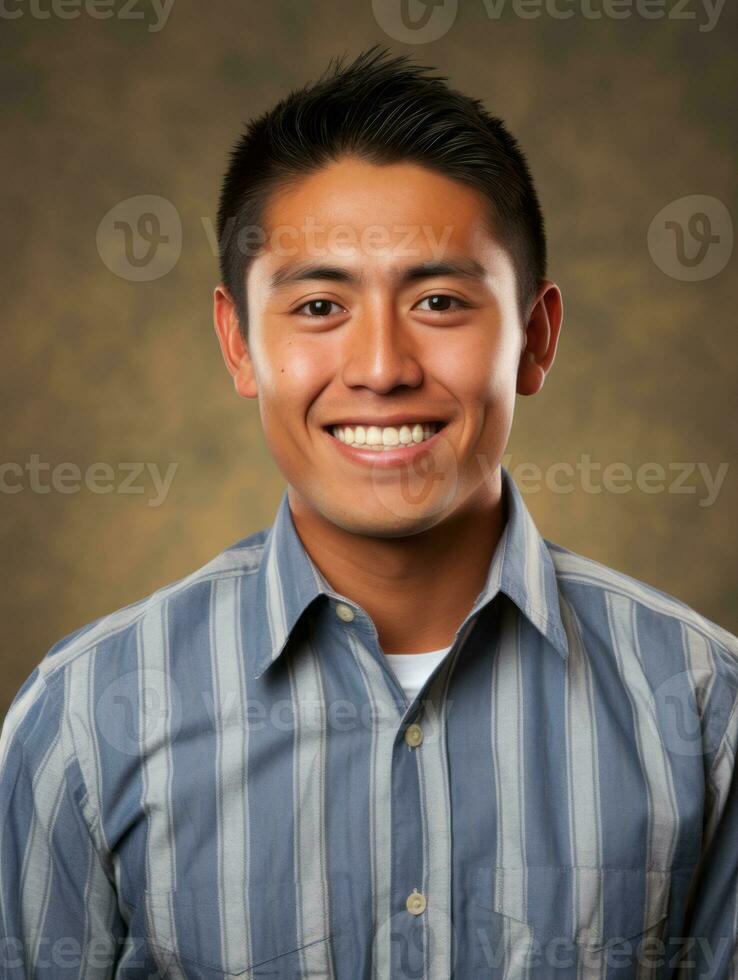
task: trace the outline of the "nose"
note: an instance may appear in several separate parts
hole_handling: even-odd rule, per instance
[[[416,387],[422,383],[423,373],[416,340],[396,312],[390,299],[377,298],[361,315],[355,316],[346,335],[346,345],[343,355],[342,381],[349,387],[366,387],[382,395],[399,386]]]

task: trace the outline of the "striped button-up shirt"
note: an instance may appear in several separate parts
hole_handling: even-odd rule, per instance
[[[371,618],[350,596],[336,592],[308,555],[295,529],[285,490],[273,525],[233,545],[191,575],[84,627],[55,644],[20,688],[4,723],[0,748],[0,923],[3,978],[328,978],[340,980],[479,980],[483,978],[735,978],[738,974],[738,639],[677,599],[541,537],[509,472],[502,468],[506,521],[484,584],[448,652],[411,703],[389,668]],[[454,588],[454,572],[439,555],[438,572]]]

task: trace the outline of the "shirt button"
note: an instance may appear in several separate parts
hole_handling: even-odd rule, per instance
[[[336,616],[344,622],[350,622],[354,620],[355,616],[353,609],[345,603],[340,602],[335,606]]]
[[[423,740],[423,731],[420,725],[414,723],[408,726],[403,735],[408,746],[413,747],[419,746]]]
[[[406,901],[406,906],[409,912],[414,915],[420,915],[426,908],[426,897],[415,889],[408,897]]]

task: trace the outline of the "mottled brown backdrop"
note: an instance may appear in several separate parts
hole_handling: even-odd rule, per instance
[[[506,120],[529,156],[547,219],[552,275],[564,290],[565,322],[556,362],[539,397],[518,400],[509,467],[583,460],[640,466],[677,463],[730,468],[713,503],[697,469],[685,483],[693,492],[589,492],[577,482],[571,494],[528,491],[525,496],[544,536],[654,584],[736,633],[736,388],[735,257],[715,260],[716,250],[729,249],[738,152],[734,116],[737,5],[727,3],[714,27],[696,0],[675,16],[676,0],[647,8],[662,17],[591,15],[603,3],[559,0],[559,8],[505,8],[497,18],[489,0],[461,0],[453,25],[437,40],[412,44],[390,2],[219,1],[176,0],[164,25],[146,0],[108,19],[37,0],[35,9],[18,0],[0,22],[2,104],[3,436],[3,478],[3,643],[0,712],[51,645],[72,630],[190,572],[229,544],[271,523],[284,483],[263,442],[256,403],[238,400],[223,366],[212,325],[211,296],[218,272],[212,229],[221,172],[241,122],[319,73],[335,53],[353,56],[376,41],[436,67]],[[152,229],[173,269],[145,282],[115,264],[116,238],[126,234],[111,208],[141,194],[165,198],[181,222],[181,250],[175,226]],[[668,236],[649,249],[649,225],[661,209],[691,195],[708,195],[728,210],[708,212],[713,262],[724,268],[690,282],[695,266],[668,255]],[[141,493],[121,492],[121,462],[177,467],[168,493],[158,507],[152,478],[137,478]],[[108,463],[115,492],[75,489],[75,470]],[[689,228],[687,205],[676,204],[678,222]],[[420,18],[424,9],[412,0],[409,15]],[[684,255],[700,248],[687,234]],[[46,466],[34,482],[27,466]]]

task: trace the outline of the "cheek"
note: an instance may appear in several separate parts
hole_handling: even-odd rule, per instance
[[[275,398],[292,404],[308,397],[312,391],[319,390],[326,376],[326,358],[318,346],[308,338],[297,339],[293,337],[278,344],[262,345],[258,352],[258,371],[260,395],[269,398]]]
[[[313,404],[330,381],[330,366],[324,352],[310,338],[300,339],[291,338],[283,343],[261,351],[259,362],[259,402],[262,421],[266,435],[270,440],[283,442],[293,437],[302,440],[302,430]]]
[[[469,337],[469,342],[461,344],[446,343],[438,354],[434,370],[437,378],[462,402],[470,408],[476,404],[479,408],[499,406],[504,411],[504,406],[514,401],[517,378],[517,361],[518,351],[514,343],[504,342],[490,331]]]

